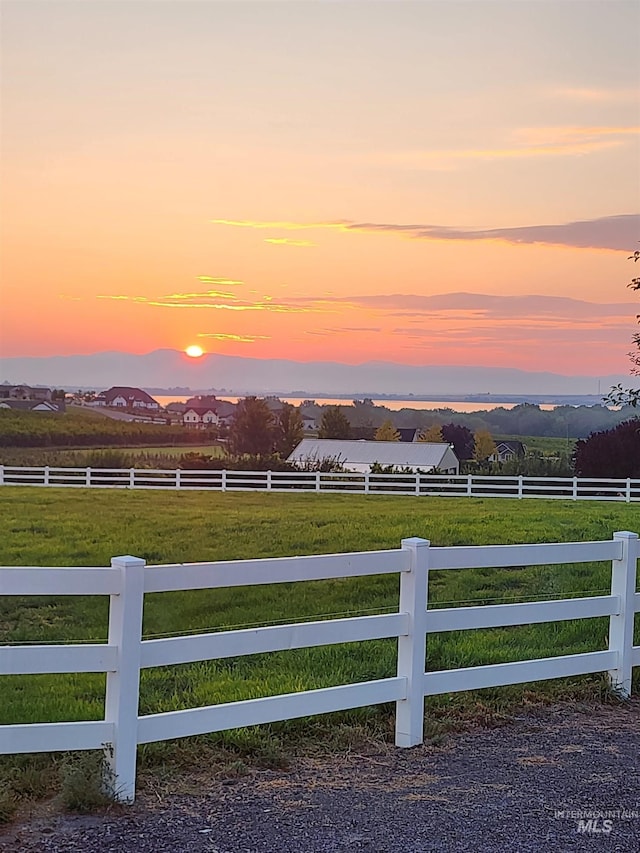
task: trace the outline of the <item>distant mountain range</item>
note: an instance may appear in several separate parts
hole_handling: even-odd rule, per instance
[[[17,357],[0,359],[0,381],[64,388],[68,391],[78,388],[104,389],[117,384],[147,388],[209,389],[228,394],[276,394],[294,396],[330,396],[351,395],[358,397],[384,395],[431,397],[474,394],[501,395],[601,395],[618,382],[628,386],[630,378],[624,375],[594,376],[570,376],[546,372],[530,372],[516,369],[478,366],[416,366],[380,361],[353,365],[334,362],[302,362],[280,359],[259,359],[210,354],[194,359],[177,350],[161,349],[144,354],[106,352],[84,355],[41,357]]]

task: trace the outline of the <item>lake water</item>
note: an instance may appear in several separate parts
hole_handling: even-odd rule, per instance
[[[511,402],[488,402],[444,401],[400,400],[374,400],[374,405],[383,406],[392,411],[398,411],[404,408],[420,410],[450,409],[454,411],[463,413],[483,411],[488,411],[500,407],[511,410],[520,404]],[[189,396],[152,395],[162,407],[172,402],[186,402]],[[319,405],[350,405],[352,401],[347,399],[313,397]],[[287,402],[298,407],[306,398],[290,397],[279,397],[283,402]],[[244,397],[230,396],[218,396],[218,400],[227,400],[235,403]],[[554,410],[557,406],[553,404],[541,404],[540,409],[545,410]]]

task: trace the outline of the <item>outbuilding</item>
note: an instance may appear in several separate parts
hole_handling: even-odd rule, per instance
[[[299,463],[320,461],[326,459],[338,462],[345,470],[363,473],[369,472],[374,462],[384,467],[392,466],[400,470],[425,471],[435,471],[455,475],[459,474],[459,461],[451,446],[445,443],[353,440],[304,438],[289,456],[287,461]]]

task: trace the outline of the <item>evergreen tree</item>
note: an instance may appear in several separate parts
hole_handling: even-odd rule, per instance
[[[299,410],[290,404],[285,403],[277,419],[275,427],[275,450],[281,457],[285,458],[289,456],[294,449],[302,440],[304,436],[304,428],[301,415]]]
[[[391,420],[388,419],[379,427],[375,433],[375,441],[400,441],[400,434],[393,424]]]
[[[249,396],[238,403],[229,434],[229,447],[232,453],[239,455],[247,454],[256,455],[266,455],[271,453],[274,437],[274,421],[273,416],[265,401],[254,396]]]
[[[350,436],[350,425],[348,420],[342,411],[338,406],[330,406],[324,410],[318,435],[319,438],[348,439]]]
[[[439,443],[444,443],[442,428],[439,424],[435,423],[421,433],[418,440],[422,442]]]

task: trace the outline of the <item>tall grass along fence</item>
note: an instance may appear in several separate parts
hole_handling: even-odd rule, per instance
[[[261,490],[283,492],[292,491],[373,494],[525,498],[550,498],[580,500],[640,501],[640,479],[571,478],[555,477],[451,475],[421,473],[380,474],[366,473],[290,472],[223,470],[79,468],[55,467],[19,467],[2,465],[0,469],[0,485],[17,485],[149,489],[208,489],[226,491],[248,491]]]
[[[463,547],[431,547],[428,539],[406,538],[398,549],[317,556],[152,566],[133,556],[114,557],[110,567],[88,568],[0,567],[0,591],[4,595],[104,595],[110,597],[108,642],[101,644],[0,646],[0,674],[106,672],[105,713],[102,721],[15,724],[0,726],[0,754],[103,749],[107,760],[106,784],[115,798],[130,803],[135,793],[136,747],[141,744],[385,703],[396,703],[395,742],[401,748],[422,743],[425,696],[606,671],[611,685],[622,697],[631,694],[632,667],[640,665],[640,646],[633,646],[634,616],[640,608],[640,594],[636,592],[636,566],[640,553],[638,533],[616,532],[610,541]],[[383,638],[398,638],[396,676],[370,681],[163,713],[139,715],[140,669],[215,659]],[[157,639],[141,640],[144,593],[243,586],[388,574],[400,574],[398,612]],[[612,560],[611,592],[607,595],[521,603],[428,609],[429,570],[548,565]],[[609,616],[608,647],[604,650],[426,673],[426,637],[433,633],[593,618]]]

